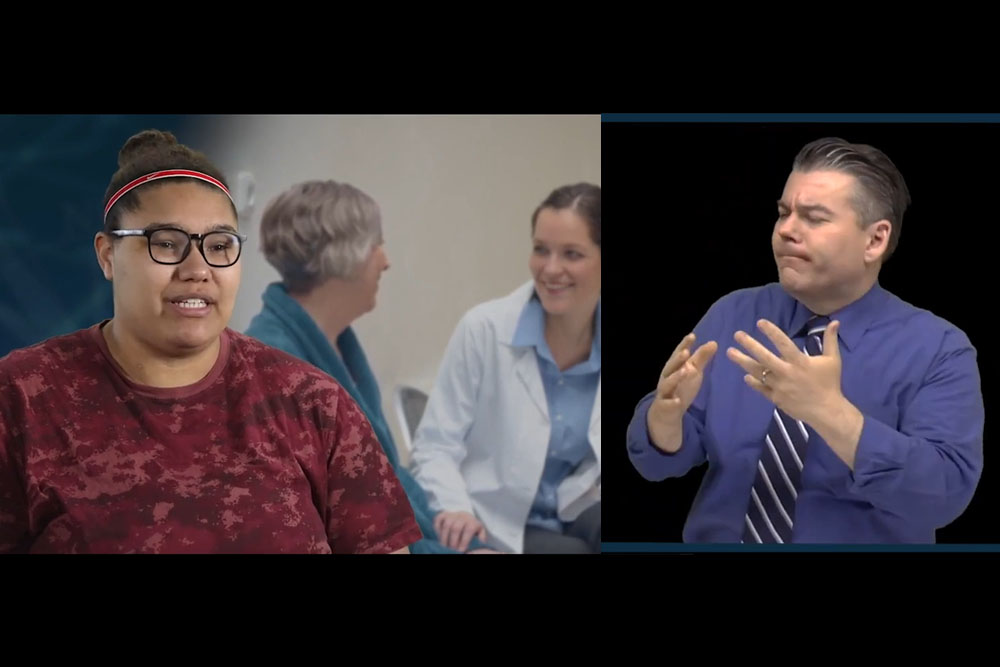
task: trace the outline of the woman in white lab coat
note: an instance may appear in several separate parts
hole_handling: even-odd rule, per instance
[[[428,494],[440,541],[463,552],[474,535],[496,550],[517,553],[591,553],[600,551],[601,428],[600,409],[601,187],[583,183],[558,188],[537,208],[532,218],[531,280],[507,296],[475,306],[462,317],[450,341],[416,436],[412,458],[413,473]]]

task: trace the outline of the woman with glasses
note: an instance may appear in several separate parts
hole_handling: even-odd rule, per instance
[[[201,154],[179,144],[169,132],[143,131],[126,141],[105,196],[104,223],[94,242],[98,262],[113,291],[114,317],[77,333],[56,337],[0,358],[0,551],[136,553],[217,552],[320,553],[402,553],[421,536],[405,494],[363,414],[344,389],[326,375],[298,359],[227,328],[240,280],[240,257],[245,237],[239,233],[236,210],[222,174]]]

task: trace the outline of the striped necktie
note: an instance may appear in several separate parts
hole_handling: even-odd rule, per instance
[[[747,512],[744,521],[745,526],[742,543],[792,543],[796,500],[801,487],[801,477],[809,436],[806,426],[775,407],[772,414],[752,489]],[[812,356],[822,354],[823,334],[830,321],[828,317],[814,316],[805,325],[797,338],[805,337],[804,352]]]

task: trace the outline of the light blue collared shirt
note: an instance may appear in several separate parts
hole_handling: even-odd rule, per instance
[[[562,371],[558,369],[544,335],[544,310],[536,294],[525,306],[519,319],[512,342],[514,346],[534,347],[545,392],[551,426],[547,457],[539,487],[526,524],[562,533],[563,525],[557,515],[557,487],[582,462],[593,455],[588,440],[589,424],[601,370],[601,307],[599,301],[596,309],[594,337],[588,359]]]

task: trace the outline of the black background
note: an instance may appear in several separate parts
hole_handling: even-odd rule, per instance
[[[986,410],[985,466],[976,494],[964,515],[938,532],[938,543],[1000,543],[1000,522],[994,517],[1000,473],[992,469],[989,451],[990,399],[995,373],[989,326],[994,318],[993,269],[997,264],[992,240],[1000,163],[1000,125],[977,123],[607,123],[602,124],[603,184],[612,191],[609,242],[601,251],[613,270],[604,278],[612,296],[605,305],[604,356],[606,470],[610,492],[603,502],[605,542],[680,542],[683,525],[706,468],[695,468],[686,477],[654,483],[641,478],[626,458],[625,431],[638,401],[651,390],[670,352],[717,298],[736,289],[773,282],[778,279],[769,243],[777,205],[795,155],[804,144],[821,137],[838,136],[856,143],[868,143],[884,151],[903,173],[913,200],[904,217],[899,247],[880,273],[880,284],[904,300],[938,314],[964,330],[977,350]]]

